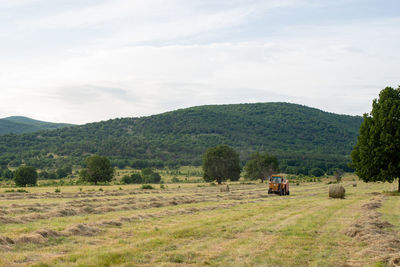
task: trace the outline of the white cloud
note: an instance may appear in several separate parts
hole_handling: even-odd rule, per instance
[[[69,32],[76,28],[112,28],[110,32],[93,35],[91,42],[64,46],[58,43],[63,48],[48,52],[32,53],[27,57],[8,55],[0,62],[0,79],[2,98],[1,115],[26,115],[45,120],[81,123],[119,117],[149,115],[168,110],[201,104],[280,101],[296,102],[338,113],[360,114],[369,111],[371,101],[383,87],[400,85],[397,71],[399,67],[400,20],[396,18],[353,21],[336,25],[294,24],[282,26],[278,33],[239,41],[213,42],[217,35],[230,36],[230,32],[247,24],[256,16],[267,15],[278,7],[284,7],[316,5],[315,1],[250,1],[219,2],[211,1],[174,1],[167,7],[157,0],[147,1],[118,1],[102,1],[93,7],[70,11],[33,21],[30,27],[40,32],[40,27]],[[21,20],[21,25],[25,25],[26,21]]]

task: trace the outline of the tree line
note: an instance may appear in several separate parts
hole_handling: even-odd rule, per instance
[[[48,131],[44,131],[20,135],[12,134],[0,136],[0,167],[18,167],[22,165],[28,165],[51,172],[68,165],[77,168],[85,167],[84,162],[89,155],[96,154],[107,156],[114,167],[124,168],[131,167],[136,169],[151,168],[175,168],[186,165],[201,166],[203,152],[208,148],[223,144],[233,147],[239,154],[241,167],[250,159],[250,155],[258,151],[267,151],[277,157],[282,171],[295,174],[308,174],[313,168],[319,168],[326,172],[339,166],[347,171],[351,170],[348,166],[351,160],[349,154],[355,144],[362,118],[333,114],[298,105],[285,103],[260,103],[256,104],[224,105],[194,107],[142,118],[124,118]]]
[[[351,154],[352,165],[356,170],[357,175],[365,182],[376,181],[385,181],[392,182],[399,178],[399,192],[400,190],[400,159],[399,155],[400,147],[400,87],[396,89],[388,87],[380,92],[379,98],[374,100],[370,114],[364,114],[363,121],[359,130],[360,134]],[[241,168],[240,154],[233,148],[227,145],[217,145],[206,150],[202,157],[203,177],[205,181],[217,181],[219,184],[227,180],[236,181],[240,178]],[[256,153],[250,154],[250,159],[246,163],[244,167],[246,179],[260,179],[262,183],[266,177],[282,170],[277,158],[266,153]],[[114,169],[110,160],[106,156],[92,155],[85,160],[85,168],[78,174],[82,180],[94,183],[111,181],[114,174]],[[22,166],[16,170],[14,174],[7,168],[0,173],[6,176],[13,176],[17,185],[35,185],[38,176],[35,168],[30,166]],[[123,178],[125,183],[160,182],[161,177],[150,169],[146,168],[140,172]],[[310,175],[320,176],[328,171],[318,167],[309,170]],[[343,171],[337,168],[330,171],[340,178]],[[71,169],[60,169],[60,175],[68,173]],[[284,166],[287,172],[289,164]]]

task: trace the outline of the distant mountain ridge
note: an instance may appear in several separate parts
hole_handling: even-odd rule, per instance
[[[207,148],[220,144],[226,144],[235,148],[240,153],[243,163],[255,151],[266,152],[276,155],[280,160],[282,170],[293,173],[306,173],[313,168],[320,168],[326,170],[336,167],[346,169],[350,159],[349,154],[355,144],[362,118],[358,116],[339,115],[300,105],[285,103],[257,103],[249,104],[213,105],[193,107],[140,118],[123,118],[52,130],[20,135],[0,135],[0,149],[4,152],[0,158],[0,163],[17,166],[24,163],[42,168],[53,168],[67,164],[80,165],[88,155],[96,153],[110,157],[115,165],[122,167],[127,166],[133,167],[195,165],[201,164],[202,155]]]
[[[19,116],[13,116],[0,119],[0,135],[12,133],[18,134],[25,133],[35,132],[43,130],[54,129],[72,126],[72,124],[60,123],[54,123],[41,121],[32,119],[27,117]]]

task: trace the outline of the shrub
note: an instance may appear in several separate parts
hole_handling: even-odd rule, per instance
[[[23,189],[19,189],[17,190],[16,191],[16,192],[23,193],[29,193],[27,190]]]
[[[133,173],[131,176],[131,183],[139,184],[143,182],[143,177],[138,173]]]
[[[9,190],[5,190],[5,193],[11,193],[15,192],[22,193],[30,193],[26,190],[24,189],[19,189],[15,191],[16,190],[13,189]]]
[[[177,177],[173,177],[171,180],[172,183],[180,183],[181,182]]]
[[[344,175],[344,171],[340,169],[336,169],[334,172],[334,175],[336,179],[337,183],[341,182],[343,175]]]
[[[145,168],[141,170],[141,173],[143,177],[150,176],[153,172],[154,171],[150,168]]]
[[[54,179],[52,180],[57,179],[57,174],[54,172],[50,172],[48,175],[48,179]]]
[[[144,180],[145,180],[146,183],[160,183],[161,179],[161,175],[160,177],[159,173],[154,172],[152,173],[148,176],[146,176]]]
[[[55,193],[60,193],[62,191],[58,188],[56,188],[55,191]]]
[[[141,186],[141,189],[154,189],[153,186],[145,184]]]
[[[333,184],[329,186],[329,197],[332,198],[341,198],[341,199],[345,198],[345,188],[341,185],[337,184]]]
[[[161,181],[161,177],[159,173],[155,172],[150,168],[146,168],[141,171],[141,176],[140,174],[136,174],[136,176],[137,182],[134,183],[143,183],[141,182],[150,183],[160,183]]]
[[[131,176],[125,175],[124,175],[121,180],[122,183],[125,184],[129,184],[133,183]]]

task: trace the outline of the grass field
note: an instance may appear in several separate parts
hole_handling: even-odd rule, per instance
[[[157,184],[153,190],[142,190],[137,185],[115,186],[79,186],[59,187],[61,192],[56,193],[54,187],[28,188],[29,193],[3,193],[6,189],[0,189],[0,266],[206,266],[382,266],[399,263],[400,255],[400,196],[381,193],[394,190],[391,184],[357,182],[357,187],[353,187],[349,176],[343,183],[347,192],[345,199],[329,199],[327,183],[302,183],[298,186],[292,184],[290,196],[267,195],[266,184],[229,184],[230,192],[221,192],[220,187],[207,184],[166,184],[163,190]]]

